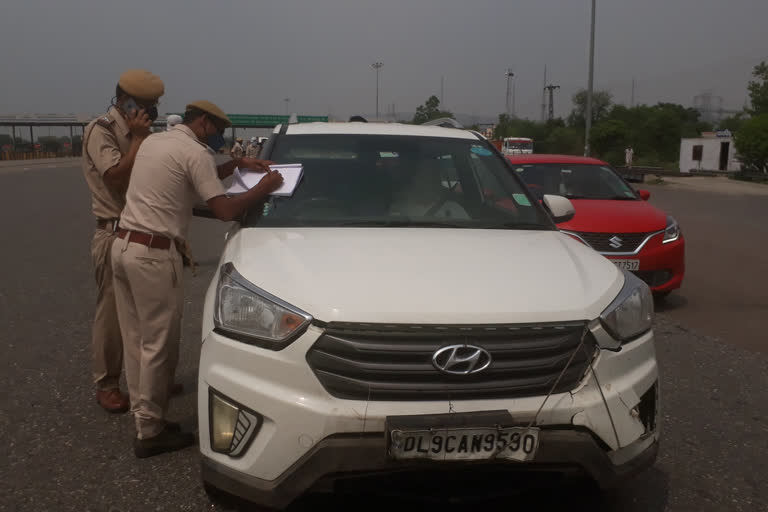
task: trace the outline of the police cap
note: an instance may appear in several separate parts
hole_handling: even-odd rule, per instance
[[[204,112],[220,120],[225,123],[225,127],[229,127],[232,123],[228,117],[218,106],[211,102],[204,100],[200,100],[191,103],[186,106],[186,110],[196,109]]]
[[[159,99],[164,93],[164,83],[159,77],[148,71],[139,69],[129,70],[122,73],[119,79],[118,85],[126,94],[137,99],[153,101]]]

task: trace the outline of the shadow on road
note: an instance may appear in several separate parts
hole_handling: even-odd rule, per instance
[[[673,293],[662,299],[655,299],[654,304],[656,312],[666,312],[673,311],[684,308],[688,305],[688,299],[684,296],[674,293]]]
[[[507,512],[511,510],[559,510],[601,512],[660,512],[665,510],[669,493],[667,475],[655,468],[651,468],[623,486],[614,490],[601,492],[590,482],[578,480],[570,484],[538,487],[534,490],[524,490],[514,491],[515,477],[511,478],[505,495],[492,497],[467,499],[460,496],[461,491],[456,484],[446,485],[440,495],[416,499],[396,496],[398,489],[382,486],[378,493],[360,494],[320,494],[306,496],[292,505],[286,512],[304,512],[320,510],[364,510],[368,512],[400,510],[437,509],[445,512],[479,510],[486,512]],[[235,512],[255,512],[263,509],[254,505],[231,497],[220,498],[216,501],[221,510]],[[469,489],[476,483],[469,479],[460,486]]]

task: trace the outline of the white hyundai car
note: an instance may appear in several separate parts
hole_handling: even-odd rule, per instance
[[[303,163],[304,175],[292,197],[273,197],[233,226],[205,300],[199,380],[199,429],[203,479],[207,489],[238,495],[269,508],[283,508],[308,491],[362,489],[376,481],[425,482],[438,474],[443,494],[455,490],[451,478],[482,474],[500,477],[529,471],[585,474],[608,488],[654,463],[658,447],[658,374],[652,329],[653,303],[648,286],[554,226],[574,214],[568,199],[546,195],[541,202],[531,195],[500,153],[479,133],[452,128],[370,123],[311,123],[278,126],[264,148],[264,157],[283,164]]]

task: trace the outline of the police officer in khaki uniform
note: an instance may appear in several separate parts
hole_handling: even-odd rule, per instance
[[[178,360],[183,302],[183,280],[182,261],[179,249],[185,243],[193,206],[202,199],[217,218],[227,222],[238,218],[251,206],[263,200],[283,182],[280,174],[269,170],[269,162],[244,158],[216,166],[214,156],[224,144],[223,132],[231,123],[222,110],[206,100],[187,105],[183,123],[166,132],[154,134],[143,143],[137,155],[118,232],[119,239],[111,246],[117,306],[124,343],[126,374],[137,431],[134,447],[135,456],[142,458],[181,449],[194,443],[194,435],[182,432],[177,424],[166,421],[169,391]],[[236,166],[266,173],[257,186],[240,195],[228,197],[220,180],[232,174]]]
[[[230,151],[230,155],[234,158],[242,158],[244,155],[244,150],[242,146],[243,139],[238,137]]]
[[[260,154],[261,147],[258,143],[258,139],[256,137],[252,137],[248,146],[246,150],[246,158],[258,158]]]
[[[97,401],[105,410],[115,413],[126,412],[129,407],[129,399],[118,389],[123,360],[123,346],[115,303],[110,252],[121,211],[125,203],[125,194],[138,149],[149,134],[152,122],[157,116],[157,102],[164,92],[164,85],[160,78],[145,70],[128,70],[121,75],[116,88],[115,99],[107,114],[93,121],[85,128],[83,140],[83,173],[91,192],[93,213],[96,218],[96,228],[91,245],[91,254],[98,290],[96,310],[92,328],[93,378],[97,388]]]

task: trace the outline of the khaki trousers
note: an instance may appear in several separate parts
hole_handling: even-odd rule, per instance
[[[170,392],[178,362],[183,304],[183,269],[181,257],[173,244],[169,250],[154,249],[118,238],[112,246],[112,261],[114,273],[116,303],[124,345],[124,355],[127,381],[130,395],[131,410],[134,414],[139,439],[155,436],[163,430],[169,402]]]
[[[93,379],[98,389],[103,390],[119,388],[119,381],[123,363],[123,341],[121,335],[116,306],[113,283],[113,275],[111,259],[111,248],[116,236],[110,231],[96,229],[91,244],[91,255],[98,291],[95,313],[92,328],[92,351]]]

